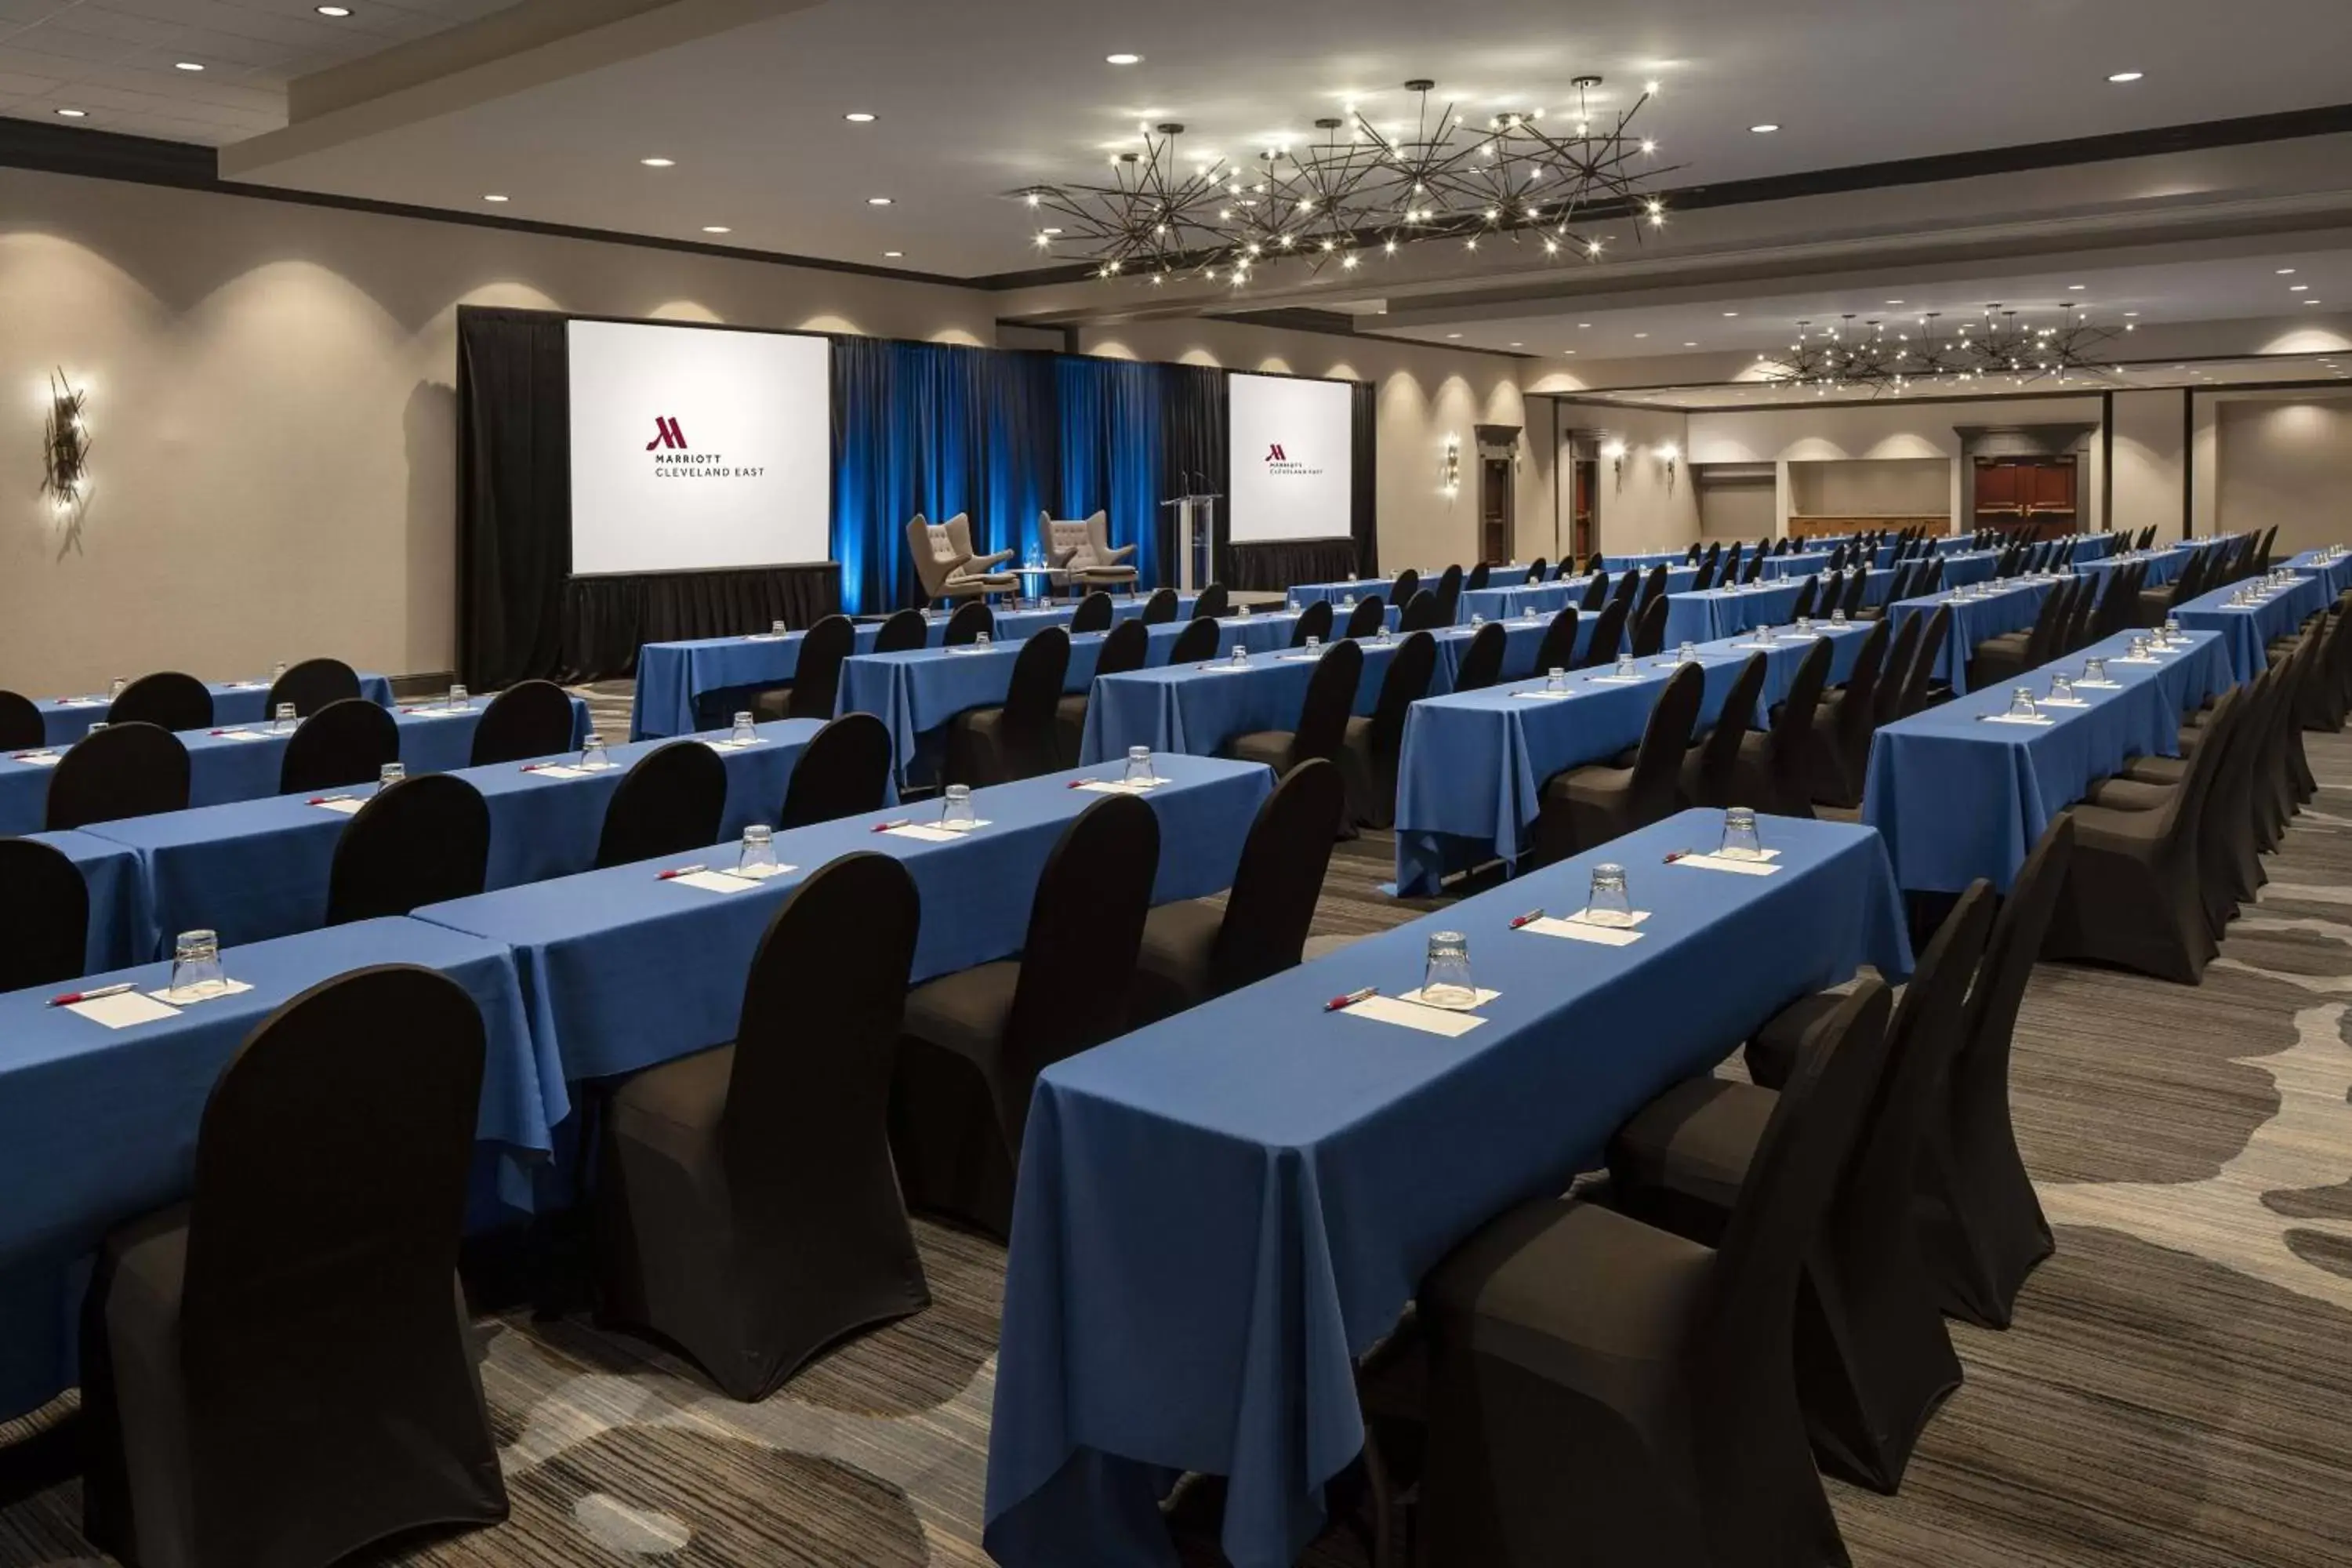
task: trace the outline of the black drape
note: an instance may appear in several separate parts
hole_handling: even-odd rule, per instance
[[[1339,582],[1351,571],[1360,572],[1358,549],[1353,540],[1302,540],[1229,545],[1224,579],[1232,588],[1242,590],[1279,590],[1301,584]]]
[[[583,679],[633,675],[641,644],[763,630],[778,620],[803,630],[838,608],[838,571],[832,563],[765,569],[578,577],[567,584],[563,625],[563,668]]]
[[[1352,387],[1352,509],[1351,530],[1355,552],[1354,566],[1359,574],[1369,578],[1380,575],[1377,531],[1377,385],[1369,382],[1359,382]]]
[[[1163,365],[1160,498],[1195,491],[1223,495],[1227,489],[1228,466],[1225,371],[1213,367],[1171,364]],[[1176,521],[1173,509],[1161,508],[1156,523],[1159,561],[1169,563],[1168,582],[1178,582]],[[1223,506],[1220,503],[1216,545],[1211,556],[1221,581],[1227,569]]]

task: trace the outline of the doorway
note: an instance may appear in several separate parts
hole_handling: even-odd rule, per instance
[[[1481,456],[1480,464],[1479,505],[1480,510],[1479,560],[1489,563],[1507,562],[1515,557],[1512,541],[1513,499],[1513,462],[1509,457]]]
[[[1599,465],[1595,458],[1577,458],[1571,464],[1570,521],[1570,560],[1587,561],[1598,547],[1593,502],[1598,489]]]

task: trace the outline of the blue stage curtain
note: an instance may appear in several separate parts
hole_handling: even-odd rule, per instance
[[[904,526],[918,511],[935,523],[966,512],[976,551],[1020,550],[1034,527],[1053,467],[1056,428],[1051,363],[1044,356],[961,346],[842,336],[833,339],[833,550],[842,570],[842,606],[851,614],[875,614],[919,603],[920,589],[905,543]]]
[[[1064,355],[1055,363],[1061,426],[1059,518],[1084,519],[1098,510],[1107,512],[1108,538],[1114,546],[1136,545],[1131,561],[1145,586],[1173,580],[1161,536],[1162,500],[1176,491],[1169,487],[1162,465],[1163,366],[1150,363]]]

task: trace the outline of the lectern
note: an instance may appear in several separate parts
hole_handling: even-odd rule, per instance
[[[1177,557],[1180,592],[1197,592],[1213,580],[1213,545],[1216,502],[1223,497],[1215,493],[1192,493],[1171,499],[1162,504],[1175,510],[1177,522]]]

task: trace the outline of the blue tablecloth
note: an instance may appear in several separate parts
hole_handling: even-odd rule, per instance
[[[1659,551],[1627,554],[1602,554],[1602,568],[1613,574],[1631,568],[1646,572],[1652,565],[1664,564],[1673,567],[1688,564],[1695,567],[1696,563],[1689,561],[1687,546],[1682,550]]]
[[[2298,572],[2317,576],[2331,601],[2352,586],[2352,554],[2322,563],[2317,558],[2318,551],[2303,552],[2284,563]]]
[[[2026,683],[2038,699],[2048,691],[2053,672],[2080,678],[2085,658],[2103,657],[2118,690],[2081,689],[2082,709],[2042,707],[2047,727],[1988,721],[2007,711],[2012,696],[2008,689],[1974,693],[1883,727],[1874,735],[1863,817],[1885,837],[1898,881],[1907,891],[1958,892],[1981,875],[2004,893],[2053,816],[2085,795],[2093,781],[2118,773],[2128,756],[2176,755],[2181,714],[2234,684],[2218,633],[2191,633],[2194,647],[2161,656],[2154,666],[2120,663],[2133,633],[2121,634],[2044,668]]]
[[[1498,622],[1506,631],[1506,649],[1500,679],[1509,680],[1540,673],[1534,667],[1542,641],[1553,617],[1549,614],[1518,616]],[[1465,625],[1432,632],[1438,652],[1438,670],[1432,681],[1433,691],[1452,691],[1458,683],[1459,666],[1478,630]],[[1580,616],[1578,626],[1577,647],[1580,652],[1590,644],[1592,622]]]
[[[1580,604],[1586,589],[1581,582],[1558,582],[1464,592],[1457,606],[1457,624],[1467,625],[1474,614],[1492,622],[1535,612],[1548,616],[1570,604]]]
[[[1300,652],[1253,658],[1246,668],[1236,669],[1223,662],[1164,666],[1097,679],[1089,699],[1080,755],[1088,763],[1118,757],[1130,747],[1142,744],[1156,752],[1212,755],[1232,737],[1244,733],[1295,728],[1318,656]],[[1370,714],[1399,639],[1392,642],[1361,641],[1365,659],[1352,711]],[[1431,692],[1450,689],[1450,669],[1442,656],[1432,675]]]
[[[2221,633],[2235,680],[2250,681],[2267,667],[2267,647],[2271,640],[2294,631],[2307,617],[2325,610],[2333,598],[2318,577],[2300,574],[2292,588],[2267,591],[2262,602],[2248,607],[2231,606],[2226,602],[2246,584],[2233,584],[2175,607],[2173,613],[2185,628]]]
[[[310,803],[303,795],[284,795],[92,826],[87,833],[136,852],[147,887],[158,943],[189,929],[215,929],[225,943],[243,944],[314,929],[323,921],[334,851],[350,816]],[[579,778],[551,778],[514,763],[455,771],[485,797],[492,824],[486,886],[493,889],[572,875],[593,867],[607,806],[630,765],[669,742],[651,741],[610,748],[614,768]],[[761,745],[720,752],[730,782],[719,842],[732,843],[747,824],[776,821],[792,771],[820,722],[790,721],[760,725]],[[166,951],[152,942],[131,956],[135,963]],[[371,785],[335,792],[364,796],[375,793]]]
[[[416,918],[507,943],[516,954],[537,1049],[563,1079],[583,1079],[636,1070],[732,1039],[749,966],[766,927],[787,891],[830,860],[858,851],[884,852],[904,861],[918,885],[923,913],[913,973],[918,982],[1017,952],[1040,869],[1068,823],[1103,795],[1069,787],[1072,778],[1117,776],[1098,768],[974,791],[976,815],[989,826],[950,843],[930,843],[873,831],[892,814],[877,814],[781,833],[774,839],[777,860],[799,868],[749,891],[726,896],[657,879],[659,869],[689,862],[688,856],[597,871],[427,907]],[[1162,841],[1155,903],[1203,896],[1229,887],[1245,836],[1273,781],[1263,765],[1171,755],[1155,759],[1156,771],[1171,782],[1146,795],[1160,818]],[[936,821],[939,806],[898,808],[898,816]]]
[[[1369,595],[1378,594],[1386,601],[1393,599],[1394,578],[1375,578],[1343,582],[1295,584],[1287,590],[1287,604],[1302,608],[1316,602],[1330,602],[1337,610],[1343,601],[1350,598],[1360,601]],[[1433,590],[1438,585],[1435,574],[1423,576],[1421,585]]]
[[[1947,553],[1942,558],[1941,584],[1947,587],[1969,585],[1992,580],[2000,563],[2000,552],[1985,550]]]
[[[1006,1566],[1175,1563],[1152,1498],[1168,1470],[1227,1476],[1223,1548],[1239,1568],[1292,1563],[1322,1521],[1321,1488],[1362,1445],[1352,1363],[1393,1327],[1427,1270],[1478,1226],[1516,1203],[1564,1190],[1572,1173],[1599,1164],[1612,1132],[1659,1091],[1707,1069],[1780,1005],[1874,963],[1894,980],[1911,967],[1900,900],[1875,834],[1852,826],[1767,817],[1763,834],[1782,869],[1762,878],[1661,865],[1669,851],[1717,843],[1722,814],[1693,811],[1055,1065],[1043,1073],[1029,1110],[1016,1199],[990,1444],[985,1549]],[[1371,984],[1392,995],[1420,983],[1427,938],[1440,927],[1465,933],[1476,982],[1501,994],[1480,1010],[1486,1024],[1454,1040],[1323,1009],[1327,998]],[[1577,910],[1598,860],[1625,865],[1635,906],[1651,913],[1637,944],[1617,950],[1507,929],[1530,905]]]
[[[36,705],[43,713],[46,745],[67,746],[85,736],[91,725],[105,719],[109,700],[102,695],[38,700]],[[266,679],[206,683],[214,706],[215,725],[257,724],[268,717],[267,700],[271,682]],[[361,696],[383,706],[391,706],[394,699],[390,679],[380,673],[361,672]]]
[[[49,987],[0,995],[0,1191],[9,1194],[0,1208],[0,1418],[39,1405],[76,1381],[75,1329],[90,1254],[108,1228],[186,1196],[202,1112],[222,1067],[257,1023],[294,995],[333,975],[378,963],[416,963],[451,976],[477,998],[487,1020],[488,1047],[478,1130],[482,1140],[514,1150],[546,1151],[551,1126],[567,1111],[562,1082],[534,1058],[512,958],[502,946],[405,919],[362,922],[223,952],[225,972],[253,990],[193,1005],[171,1019],[114,1030],[46,1004]],[[123,978],[152,991],[169,984],[168,963],[89,976],[91,987]]]
[[[1404,896],[1432,895],[1445,873],[1491,859],[1516,862],[1539,814],[1542,784],[1563,769],[1608,758],[1638,742],[1655,698],[1676,667],[1671,655],[1644,660],[1634,681],[1620,682],[1605,669],[1571,672],[1567,698],[1521,695],[1542,690],[1541,678],[1419,702],[1408,711],[1400,761],[1396,834],[1397,887]],[[1758,650],[1768,656],[1768,677],[1753,722],[1769,723],[1770,707],[1784,699],[1811,641],[1778,636],[1770,647],[1760,647],[1746,636],[1698,645],[1694,652],[1706,673],[1701,724],[1711,724],[1741,667]],[[1845,679],[1869,628],[1858,623],[1832,633],[1825,625],[1816,629],[1833,639],[1831,684]]]
[[[1723,638],[1761,625],[1783,625],[1790,621],[1802,585],[1798,582],[1783,581],[1758,586],[1669,594],[1664,646],[1671,650],[1685,641],[1696,643]]]
[[[1948,632],[1937,657],[1937,677],[1958,695],[1967,692],[1966,667],[1978,643],[2007,632],[2029,628],[2039,615],[2043,600],[2061,580],[2053,576],[2011,579],[1995,593],[1955,603],[1948,591],[1895,602],[1887,607],[1891,636],[1900,636],[1904,621],[1916,615],[1928,615],[1948,604],[1952,611]]]
[[[148,883],[136,854],[121,845],[85,831],[26,834],[31,840],[53,846],[67,855],[81,872],[90,900],[83,973],[94,973],[142,962],[155,950],[157,924]]]
[[[1767,556],[1761,574],[1763,579],[1775,581],[1785,578],[1799,578],[1816,574],[1829,569],[1833,552],[1822,550]]]
[[[257,729],[240,732],[258,736],[243,740],[211,731],[185,731],[179,737],[189,752],[191,772],[190,805],[199,806],[257,799],[277,794],[288,735]],[[473,737],[488,699],[478,695],[466,710],[452,715],[439,707],[394,710],[402,761],[410,773],[448,772],[467,765]],[[29,753],[0,754],[0,834],[31,833],[44,825],[48,781],[55,769],[19,760]],[[573,747],[587,734],[587,708],[574,697]]]

